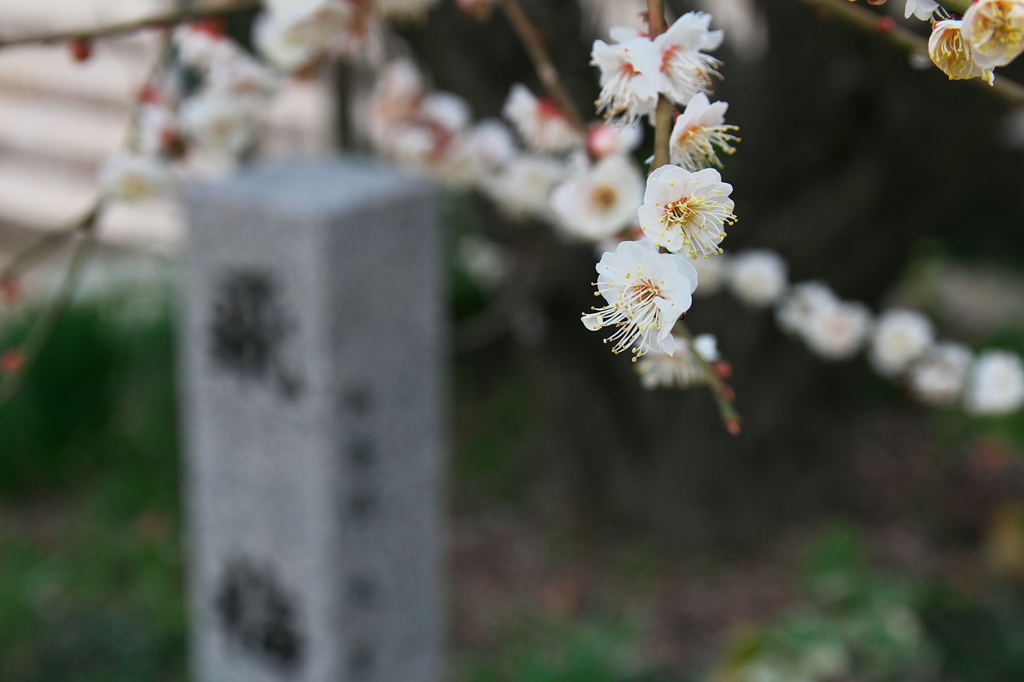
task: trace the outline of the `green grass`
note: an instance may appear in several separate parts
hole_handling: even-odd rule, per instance
[[[164,682],[183,680],[185,626],[178,513],[178,484],[171,312],[167,298],[158,314],[142,318],[127,317],[126,301],[115,297],[107,301],[74,306],[64,317],[15,400],[0,412],[0,508],[7,523],[0,524],[0,679],[9,682],[111,682],[149,680]],[[0,349],[14,347],[24,338],[30,315],[0,332]]]

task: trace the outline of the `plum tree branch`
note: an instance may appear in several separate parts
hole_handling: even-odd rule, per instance
[[[892,45],[905,51],[927,54],[928,48],[926,39],[913,31],[892,21],[891,17],[884,17],[868,9],[845,0],[801,0],[804,4],[823,11],[865,32],[877,35]],[[969,81],[975,85],[1013,105],[1024,104],[1024,86],[1014,81],[998,76],[992,86],[978,78]],[[942,0],[943,6],[952,11],[953,7],[969,8],[970,0]]]
[[[79,39],[96,39],[112,37],[132,33],[142,29],[171,27],[184,22],[202,19],[212,19],[225,17],[260,8],[262,4],[261,0],[234,0],[231,4],[205,7],[192,7],[163,13],[140,19],[110,24],[103,26],[80,30],[68,30],[46,33],[5,38],[0,38],[0,49],[19,46],[56,43]]]
[[[586,122],[565,87],[541,37],[541,33],[529,18],[517,0],[501,0],[501,8],[516,34],[523,44],[541,82],[551,97],[580,131],[586,132]]]

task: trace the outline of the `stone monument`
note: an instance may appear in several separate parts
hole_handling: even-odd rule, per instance
[[[443,290],[444,257],[435,194],[427,183],[362,160],[301,161],[248,171],[227,180],[192,186],[186,195],[190,224],[183,285],[181,346],[187,528],[190,547],[191,653],[194,682],[438,682],[442,675],[445,594],[442,575],[446,537],[444,515],[445,296]]]

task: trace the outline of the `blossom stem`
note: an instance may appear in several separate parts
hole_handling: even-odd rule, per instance
[[[834,16],[865,32],[880,36],[892,45],[905,51],[928,55],[927,40],[910,29],[895,23],[881,23],[884,17],[870,10],[845,0],[800,0],[806,4],[824,12],[826,17]],[[1013,105],[1024,104],[1024,86],[1000,75],[991,86],[979,77],[968,81]],[[971,5],[969,0],[942,0],[942,5],[951,11],[961,12]]]
[[[696,358],[709,378],[709,387],[714,397],[722,419],[730,433],[736,436],[739,432],[740,417],[732,402],[730,393],[723,381],[709,361],[704,358],[696,349],[694,343],[695,339],[692,333],[684,322],[681,320],[676,323],[674,331],[685,339],[691,351],[692,357]]]
[[[262,6],[262,0],[233,0],[231,4],[221,4],[210,7],[189,7],[136,20],[121,22],[84,30],[73,30],[6,38],[0,38],[0,49],[11,47],[38,44],[49,44],[63,42],[75,39],[95,39],[112,37],[132,33],[138,30],[152,28],[166,28],[185,22],[200,19],[209,19],[225,17],[257,9]]]
[[[674,330],[685,339],[690,348],[692,356],[696,358],[709,378],[709,387],[715,399],[722,419],[728,431],[734,435],[738,434],[740,418],[730,399],[730,393],[721,378],[711,365],[694,347],[694,336],[683,321],[679,320],[676,324]],[[670,140],[673,106],[666,96],[660,94],[655,117],[655,138],[654,159],[651,167],[652,171],[669,163]],[[664,0],[647,0],[650,37],[654,38],[666,30],[664,11]]]
[[[586,123],[579,110],[566,89],[542,39],[542,34],[529,18],[517,0],[501,0],[501,8],[516,34],[523,44],[541,82],[551,98],[557,103],[576,128],[582,132],[586,132]]]
[[[654,159],[650,169],[652,171],[668,163],[670,158],[669,152],[672,121],[672,104],[665,95],[659,95],[655,118]],[[649,26],[649,34],[652,39],[666,30],[666,25],[664,11],[664,0],[647,0],[647,10]]]
[[[0,409],[7,405],[18,393],[29,370],[45,346],[72,299],[79,283],[83,267],[95,241],[93,228],[99,212],[94,210],[80,227],[80,235],[72,253],[61,285],[56,295],[46,308],[42,311],[30,330],[27,338],[20,350],[23,356],[23,361],[18,369],[5,377],[0,387]]]

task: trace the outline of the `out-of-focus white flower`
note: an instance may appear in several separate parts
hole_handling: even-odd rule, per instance
[[[868,353],[868,360],[879,374],[886,377],[895,377],[903,373],[916,360],[923,355],[934,342],[934,329],[930,320],[924,315],[915,311],[900,309],[892,309],[884,312],[877,320],[873,332]]]
[[[824,282],[811,281],[797,284],[792,287],[776,310],[776,319],[780,328],[787,334],[802,336],[806,333],[812,318],[822,314],[829,308],[838,304],[839,300]]]
[[[766,249],[756,249],[742,252],[732,258],[728,268],[727,275],[730,291],[743,302],[754,307],[766,307],[776,302],[785,291],[788,283],[788,268],[782,257],[776,252]]]
[[[597,266],[598,277],[597,292],[605,298],[607,305],[583,316],[582,321],[587,328],[594,331],[610,326],[616,331],[604,341],[614,343],[613,353],[619,353],[630,349],[636,359],[652,349],[671,355],[676,351],[671,331],[675,323],[692,304],[692,292],[697,288],[697,275],[695,269],[683,256],[662,253],[648,240],[622,242],[614,252],[606,253]]]
[[[591,241],[599,241],[607,238],[627,227],[635,215],[637,206],[642,199],[644,188],[643,178],[635,162],[627,156],[608,156],[579,174],[565,181],[555,189],[552,195],[552,208],[560,226],[571,235]]]
[[[504,123],[496,119],[490,119],[479,122],[468,134],[468,144],[473,157],[481,174],[490,174],[498,171],[505,167],[516,155],[517,151],[512,133]]]
[[[656,388],[673,388],[684,389],[706,384],[711,380],[706,366],[697,359],[698,353],[706,362],[713,362],[718,359],[717,340],[713,335],[705,334],[695,338],[692,347],[684,338],[673,335],[670,340],[674,348],[673,353],[653,352],[642,357],[636,367],[642,386],[650,391]]]
[[[590,153],[596,160],[615,154],[627,154],[635,150],[643,139],[643,129],[637,124],[616,126],[603,123],[594,123],[589,127],[587,137],[587,146]]]
[[[280,78],[259,62],[240,50],[235,50],[232,54],[217,62],[209,71],[205,85],[207,91],[234,97],[252,99],[255,106],[261,104],[276,93],[281,83]]]
[[[137,148],[144,156],[159,156],[163,154],[168,146],[178,135],[178,125],[174,111],[167,106],[154,104],[145,104],[140,107],[137,119]]]
[[[178,25],[174,30],[172,40],[177,51],[178,59],[187,66],[205,71],[210,69],[212,65],[225,61],[231,57],[236,50],[231,40],[221,33],[211,30],[208,25],[200,23]]]
[[[565,151],[580,146],[583,142],[582,135],[576,130],[567,116],[553,101],[535,97],[523,84],[514,84],[501,112],[511,122],[529,148],[536,151],[555,152]]]
[[[181,108],[181,125],[183,132],[203,150],[226,152],[232,155],[238,155],[247,149],[252,142],[253,112],[244,100],[240,100],[214,94],[205,94],[185,100]]]
[[[508,163],[500,173],[483,179],[482,188],[499,206],[509,216],[516,219],[524,219],[530,217],[545,219],[550,217],[550,199],[552,190],[565,176],[565,167],[556,159],[542,155],[526,154],[519,156]]]
[[[672,252],[684,251],[694,258],[722,252],[718,245],[726,235],[724,227],[737,221],[733,211],[734,204],[730,197],[732,186],[722,182],[719,172],[714,169],[706,169],[693,173],[674,165],[665,165],[655,170],[648,178],[643,204],[638,213],[641,228],[654,243]]]
[[[909,18],[913,15],[918,19],[924,21],[931,19],[934,12],[939,7],[939,3],[934,0],[907,0],[905,10],[905,18]]]
[[[826,360],[845,360],[853,357],[861,348],[871,325],[871,315],[867,307],[857,301],[841,301],[819,311],[810,318],[802,335],[811,350]]]
[[[908,373],[908,381],[910,389],[917,398],[927,404],[942,407],[948,407],[956,403],[962,392],[974,355],[966,345],[952,342],[942,342],[931,347],[919,361],[912,366]]]
[[[687,105],[684,113],[677,118],[671,134],[670,143],[670,154],[671,162],[693,172],[709,166],[722,167],[717,150],[727,154],[735,153],[734,143],[740,139],[730,133],[738,127],[724,124],[728,104],[724,102],[716,102],[712,104],[704,93],[698,93],[692,97]]]
[[[125,152],[110,156],[98,172],[98,184],[103,195],[113,199],[132,202],[149,198],[161,193],[169,183],[170,174],[166,166],[158,158],[147,155]]]
[[[970,44],[963,38],[961,30],[962,21],[956,20],[943,20],[935,23],[928,43],[929,55],[935,65],[952,80],[970,79],[979,77],[991,84],[995,81],[993,72],[982,67],[975,61]]]
[[[435,91],[426,95],[422,102],[419,115],[424,121],[437,126],[445,132],[452,134],[459,132],[467,127],[472,117],[468,103],[461,97],[452,93]]]
[[[485,289],[492,289],[498,286],[508,275],[511,271],[514,260],[508,249],[488,239],[476,234],[466,234],[459,238],[457,248],[458,257],[466,273],[480,286]]]
[[[438,3],[438,0],[374,0],[374,5],[381,15],[387,18],[404,20],[424,18],[431,8]]]
[[[997,349],[988,349],[980,353],[971,370],[966,389],[964,407],[969,413],[977,415],[1000,415],[1012,413],[1020,408],[1024,402],[1024,364],[1016,353]]]
[[[675,21],[668,29],[653,40],[656,65],[655,74],[657,89],[678,104],[685,104],[697,93],[710,90],[713,76],[717,76],[718,60],[702,52],[718,48],[723,40],[723,31],[709,31],[712,15],[702,12],[688,12]]]
[[[1008,64],[1024,51],[1024,0],[975,0],[963,15],[962,36],[970,44],[973,58],[981,67],[990,69]]]
[[[597,39],[593,45],[591,65],[600,68],[600,82],[602,89],[597,102],[597,112],[612,122],[632,124],[640,117],[653,115],[657,105],[658,91],[655,79],[657,68],[654,58],[654,45],[646,36],[611,45]]]
[[[704,258],[696,259],[693,264],[698,274],[700,285],[695,292],[696,297],[708,297],[716,294],[721,291],[726,282],[729,263],[732,257],[728,254],[722,253],[713,258]]]
[[[368,25],[365,8],[350,0],[291,0],[286,3],[271,3],[266,13],[259,18],[254,28],[254,40],[261,53],[273,64],[284,70],[296,70],[311,63],[324,51],[336,48],[342,51],[353,49],[367,38]]]
[[[391,129],[395,124],[415,118],[426,95],[426,85],[420,72],[410,60],[400,59],[390,63],[380,71],[367,103],[364,116],[371,141],[378,147],[386,147]]]

